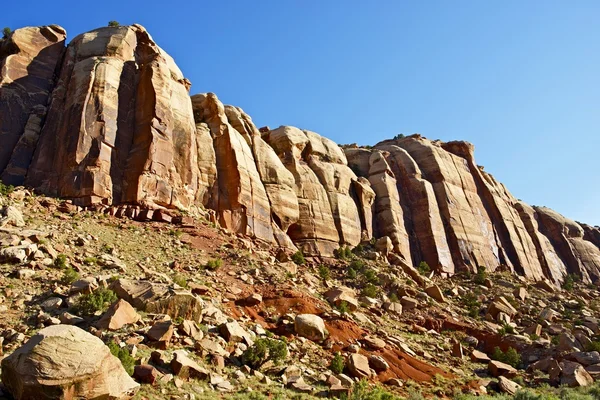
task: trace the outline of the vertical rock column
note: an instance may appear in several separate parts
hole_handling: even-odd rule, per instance
[[[55,84],[55,76],[61,63],[65,47],[66,32],[61,26],[51,25],[40,27],[30,27],[15,30],[8,38],[0,41],[0,178],[7,184],[19,185],[23,183],[39,138],[40,132],[45,119],[50,94]]]

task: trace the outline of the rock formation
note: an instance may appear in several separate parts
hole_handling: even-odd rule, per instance
[[[139,25],[101,28],[76,36],[65,49],[65,30],[52,26],[19,29],[0,43],[0,175],[5,184],[24,184],[40,192],[69,199],[79,206],[125,205],[145,210],[202,207],[214,210],[218,223],[228,230],[307,255],[331,257],[340,246],[354,246],[374,238],[389,237],[399,264],[410,266],[425,262],[442,276],[483,266],[490,270],[503,267],[532,280],[547,280],[558,286],[568,274],[576,274],[585,282],[600,282],[600,229],[571,221],[546,208],[533,208],[515,199],[505,187],[475,163],[473,145],[461,141],[444,143],[416,135],[378,143],[374,148],[342,147],[316,133],[289,126],[259,129],[241,108],[223,104],[213,93],[189,95],[190,84],[170,56],[155,43],[145,29]]]

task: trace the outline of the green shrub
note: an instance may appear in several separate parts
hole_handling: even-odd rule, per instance
[[[515,332],[513,326],[510,325],[504,322],[500,328],[498,330],[498,335],[499,333],[502,337],[503,336],[507,334],[514,334]]]
[[[120,25],[120,23],[116,21],[112,20],[108,22],[108,26],[111,27],[119,27]]]
[[[175,229],[170,229],[168,232],[169,235],[174,237],[179,238],[183,235],[183,232],[181,230]]]
[[[6,185],[1,182],[0,183],[0,195],[4,195],[5,196],[11,194],[14,190],[14,186],[10,185]],[[4,37],[5,39],[9,34],[10,36],[10,29],[8,28],[3,28],[6,29],[4,30],[9,29],[9,31],[8,35],[5,33],[4,32]]]
[[[68,267],[64,272],[62,279],[63,284],[70,285],[74,282],[79,279],[80,275],[76,270],[71,267]]]
[[[54,261],[54,265],[56,268],[63,269],[67,267],[67,256],[64,254],[59,254]]]
[[[477,267],[477,272],[474,277],[473,279],[474,283],[481,285],[483,285],[488,277],[488,275],[485,267],[481,266]]]
[[[90,265],[97,265],[98,261],[99,260],[95,257],[88,257],[84,259],[84,263]]]
[[[356,270],[351,267],[347,270],[347,278],[353,280],[357,278],[357,274]]]
[[[339,374],[343,372],[345,366],[345,362],[344,358],[341,354],[340,352],[336,352],[335,355],[330,364],[329,369],[335,373],[335,374]]]
[[[405,138],[405,135],[401,133],[396,135],[395,135],[393,139],[396,140],[402,139]]]
[[[217,259],[212,259],[208,261],[205,265],[205,268],[209,270],[215,270],[219,269],[222,265],[223,262],[221,258],[215,258]]]
[[[569,291],[573,290],[574,287],[574,283],[578,281],[578,277],[576,275],[572,274],[568,274],[565,278],[564,283],[563,281],[562,287],[564,290]]]
[[[340,302],[339,306],[337,306],[338,311],[339,311],[343,314],[345,314],[349,312],[350,311],[348,305],[349,304],[345,301],[341,301],[343,302]]]
[[[421,261],[418,266],[417,268],[418,272],[422,275],[427,275],[431,272],[431,268],[430,267],[425,261]]]
[[[349,396],[347,400],[401,400],[401,398],[395,395],[388,392],[381,387],[377,385],[370,387],[368,382],[366,380],[362,380],[354,385],[352,392]]]
[[[357,244],[359,245],[355,246],[353,250],[351,251],[355,254],[360,254],[364,252],[364,246],[361,244]]]
[[[79,298],[76,308],[81,314],[86,315],[92,315],[99,311],[103,312],[107,309],[109,305],[113,303],[118,299],[115,293],[111,290],[102,288],[95,291],[91,293],[83,295]]]
[[[348,267],[355,270],[356,271],[363,271],[366,267],[366,263],[362,260],[353,260]]]
[[[126,348],[122,348],[114,342],[109,342],[108,346],[113,356],[117,357],[121,362],[125,370],[130,376],[133,375],[135,363],[135,360],[130,354]]]
[[[4,27],[2,31],[3,33],[3,39],[7,39],[10,35],[12,32],[12,30],[8,27]]]
[[[337,258],[341,260],[347,260],[352,258],[352,250],[347,246],[343,246],[336,250],[334,253],[336,257]]]
[[[173,278],[173,282],[178,285],[184,288],[186,288],[188,287],[188,283],[186,278],[184,276],[180,275],[175,275]]]
[[[379,280],[379,279],[376,272],[374,270],[370,269],[366,269],[363,273],[366,282],[374,284],[378,284]]]
[[[388,295],[390,301],[393,302],[398,302],[399,300],[399,299],[396,293],[394,292],[393,292]]]
[[[591,341],[586,347],[586,351],[596,351],[600,352],[600,341]]]
[[[291,257],[292,261],[298,265],[303,265],[307,262],[306,261],[303,254],[299,249],[298,251],[294,253]]]
[[[283,340],[279,340],[267,338],[260,338],[255,341],[253,346],[249,347],[242,355],[242,363],[256,369],[269,360],[276,364],[286,358],[288,354],[287,345],[285,338]]]
[[[362,290],[362,295],[365,296],[373,298],[377,297],[378,293],[379,290],[377,286],[373,285],[372,283],[368,283]]]
[[[330,279],[331,273],[330,274],[330,269],[325,265],[320,265],[319,268],[319,277],[320,275],[321,279],[326,280]]]
[[[495,347],[491,357],[493,359],[505,363],[514,367],[515,369],[519,365],[521,361],[521,357],[516,350],[511,346],[506,352],[502,352],[502,351],[499,347]]]

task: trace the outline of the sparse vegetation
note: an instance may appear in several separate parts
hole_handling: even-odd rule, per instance
[[[350,267],[349,267],[347,271],[347,278],[353,280],[357,278],[357,272],[354,268]]]
[[[67,267],[67,256],[64,254],[60,254],[55,258],[54,263],[54,267],[58,268],[59,269],[63,269]]]
[[[354,385],[352,392],[347,399],[350,400],[401,400],[401,398],[393,394],[388,392],[378,385],[372,386],[371,387],[366,380],[362,380]]]
[[[343,372],[345,366],[345,362],[344,358],[341,354],[340,352],[336,352],[334,357],[331,362],[329,368],[332,371],[337,374],[339,374]]]
[[[179,286],[186,288],[188,287],[188,283],[186,278],[184,276],[180,275],[175,275],[173,278],[173,282]]]
[[[117,357],[121,362],[125,370],[130,376],[133,375],[135,363],[135,359],[131,355],[126,347],[121,347],[117,344],[113,342],[109,342],[107,346],[108,346],[113,356]]]
[[[76,307],[77,311],[84,315],[93,315],[97,312],[101,312],[106,311],[107,307],[118,299],[116,295],[112,290],[101,288],[91,293],[82,295],[79,299]]]
[[[466,307],[468,315],[473,318],[477,318],[479,315],[481,304],[478,299],[475,293],[470,292],[466,294],[466,295],[462,297],[462,304]]]
[[[112,20],[108,22],[108,26],[111,27],[119,27],[120,25],[120,23],[114,20]]]
[[[350,311],[348,305],[349,304],[345,301],[342,301],[337,308],[340,313],[345,314],[349,312]]]
[[[429,275],[431,271],[431,269],[429,265],[424,261],[421,261],[418,266],[417,269],[421,275]]]
[[[517,351],[511,346],[505,353],[499,347],[495,347],[493,352],[491,356],[492,359],[505,363],[512,366],[516,368],[521,362],[521,357]]]
[[[320,275],[321,279],[326,280],[330,279],[331,275],[330,268],[325,265],[321,264],[319,267],[319,277]]]
[[[12,32],[11,28],[7,27],[4,27],[2,31],[3,35],[3,39],[7,39],[11,34]],[[1,182],[0,185],[2,185]]]
[[[352,258],[353,254],[351,248],[348,246],[342,246],[334,252],[336,257],[337,258],[341,260],[348,260]]]
[[[483,266],[478,266],[477,268],[477,272],[474,277],[473,279],[474,283],[478,284],[479,285],[483,285],[488,277],[488,275],[485,267]]]
[[[498,333],[502,336],[506,335],[507,334],[514,334],[515,332],[513,326],[509,325],[511,324],[503,323],[501,327],[498,329]]]
[[[70,285],[74,282],[79,279],[80,275],[76,270],[71,267],[68,267],[64,272],[62,279],[63,284]]]
[[[562,288],[567,291],[570,291],[574,289],[574,284],[579,280],[577,276],[573,274],[568,274],[565,278],[565,279],[562,285]]]
[[[291,257],[292,261],[298,265],[303,265],[307,262],[306,261],[303,254],[299,249],[298,251],[294,253]]]
[[[260,338],[255,341],[254,345],[248,348],[242,355],[242,363],[253,368],[258,368],[268,360],[273,362],[276,364],[285,359],[288,355],[287,344],[285,338],[282,340],[267,338]]]
[[[376,298],[378,295],[379,291],[378,287],[371,283],[368,283],[362,290],[362,295],[367,297]]]
[[[396,140],[402,139],[405,138],[405,135],[401,133],[396,135],[395,135],[393,139]]]
[[[222,267],[223,262],[221,258],[210,259],[205,265],[205,268],[209,270],[213,270],[213,271],[218,269]]]

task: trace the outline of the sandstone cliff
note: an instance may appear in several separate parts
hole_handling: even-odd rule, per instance
[[[0,175],[5,184],[24,184],[47,194],[71,199],[80,206],[130,204],[149,209],[201,206],[214,210],[219,224],[231,231],[309,255],[332,256],[341,245],[353,247],[372,238],[389,237],[395,253],[414,266],[424,261],[443,276],[484,267],[491,270],[502,267],[532,280],[546,279],[559,285],[567,274],[575,274],[586,282],[600,282],[600,229],[572,221],[546,208],[532,207],[516,200],[505,187],[475,163],[473,145],[465,142],[434,142],[418,135],[381,142],[373,148],[341,147],[321,135],[291,126],[259,130],[242,108],[225,105],[212,93],[189,96],[190,84],[169,55],[156,44],[145,29],[139,25],[100,28],[75,37],[65,49],[66,31],[55,25],[17,30],[0,44]]]

